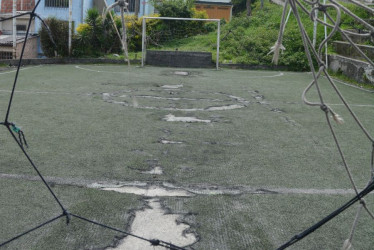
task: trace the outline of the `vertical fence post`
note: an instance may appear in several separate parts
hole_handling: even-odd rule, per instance
[[[72,46],[72,0],[69,0],[69,26],[68,43],[68,50],[69,56],[71,56]]]
[[[145,44],[146,38],[145,40],[146,30],[146,18],[147,17],[143,16],[142,25],[142,54],[141,67],[144,67],[145,53]]]
[[[216,70],[220,69],[219,68],[219,55],[220,47],[219,49],[220,45],[220,19],[217,23],[218,27],[217,32],[217,48],[216,63]]]
[[[13,45],[12,52],[13,52],[12,59],[16,59],[16,49],[17,45],[16,40],[17,33],[16,26],[16,18],[13,18],[12,21],[12,38],[13,42],[12,47]],[[16,16],[16,12],[17,2],[16,0],[13,0],[12,11],[13,16]],[[26,42],[26,41],[27,40],[23,41]]]

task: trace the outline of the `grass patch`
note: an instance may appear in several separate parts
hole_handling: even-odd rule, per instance
[[[343,74],[338,72],[334,72],[330,70],[328,70],[329,75],[333,78],[343,81],[358,87],[369,90],[374,90],[374,84],[360,83],[348,77]]]

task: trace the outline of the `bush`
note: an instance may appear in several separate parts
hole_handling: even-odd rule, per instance
[[[162,43],[162,37],[166,35],[169,36],[168,40],[179,39],[200,34],[207,33],[208,29],[212,30],[213,27],[204,25],[199,21],[189,21],[167,20],[163,20],[159,22],[153,28],[151,34],[151,40],[153,44],[157,44]],[[194,0],[165,0],[161,2],[159,1],[153,0],[152,3],[159,12],[161,17],[171,17],[194,18],[207,19],[208,16],[205,10],[199,11],[194,8]]]
[[[104,19],[102,17],[99,13],[97,9],[93,8],[87,11],[87,15],[85,19],[85,23],[78,26],[77,30],[77,34],[74,38],[73,56],[97,56],[109,53],[119,53],[121,50],[121,43],[116,33],[110,18],[109,15]],[[119,30],[121,26],[120,23],[114,22]]]
[[[69,25],[67,21],[60,20],[51,16],[50,18],[45,19],[45,23],[49,26],[53,38],[56,44],[56,48],[50,39],[47,30],[44,26],[39,30],[39,34],[42,48],[44,54],[48,57],[55,57],[55,52],[54,54],[55,48],[59,56],[69,56],[68,45],[68,39]]]
[[[277,40],[282,12],[282,7],[274,4],[265,3],[264,8],[260,10],[260,0],[253,5],[253,16],[247,17],[244,12],[240,15],[233,18],[231,22],[223,26],[221,34],[222,34],[221,51],[224,59],[233,61],[235,63],[240,63],[251,64],[272,65],[272,60],[273,54],[268,54],[271,48]],[[295,19],[291,16],[285,30],[283,40],[283,44],[286,49],[280,56],[278,64],[286,66],[291,70],[308,70],[309,66],[305,54],[300,32]],[[313,25],[309,17],[301,13],[302,20],[309,34],[312,34]],[[319,29],[317,36],[317,42],[322,41],[324,34],[323,29]]]

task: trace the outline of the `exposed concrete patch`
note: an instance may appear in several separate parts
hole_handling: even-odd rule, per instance
[[[278,108],[272,108],[271,111],[278,113],[283,113],[284,111]]]
[[[135,217],[131,225],[130,233],[149,239],[161,239],[166,242],[169,242],[175,245],[182,247],[194,244],[197,240],[196,236],[192,233],[188,233],[189,225],[178,222],[181,216],[176,214],[168,214],[162,207],[158,199],[152,199],[148,201],[149,208],[135,212]],[[117,247],[108,249],[131,250],[154,250],[156,247],[151,246],[150,243],[136,238],[127,236],[121,241]]]
[[[102,97],[104,101],[106,101],[110,99],[111,95],[110,93],[102,93]]]
[[[178,111],[190,112],[199,111],[220,111],[238,109],[246,107],[251,103],[243,98],[236,96],[224,93],[218,92],[214,93],[195,91],[190,91],[205,96],[200,98],[192,98],[179,96],[177,97],[164,96],[146,95],[136,95],[135,92],[140,90],[124,90],[122,91],[118,91],[111,93],[102,93],[102,99],[106,102],[120,105],[130,107],[145,109],[155,110]],[[139,103],[140,98],[149,99],[172,101],[179,101],[184,100],[193,102],[196,105],[195,103],[201,101],[205,103],[208,102],[213,102],[217,103],[227,102],[223,105],[217,105],[199,108],[178,108],[174,106],[177,106],[169,102],[165,102],[166,107],[152,106],[144,106]],[[163,85],[162,88],[166,90],[176,89],[184,86],[182,85]],[[205,97],[208,94],[213,94],[228,97],[228,99],[207,98]],[[128,93],[131,92],[131,95],[121,93]],[[160,91],[158,90],[150,90],[153,91]],[[172,91],[170,94],[174,94]],[[184,93],[178,93],[179,95]]]
[[[262,101],[264,98],[264,96],[262,95],[257,95],[253,97],[258,101]]]
[[[160,138],[159,143],[164,144],[181,144],[184,142],[176,141],[170,141],[165,139],[161,139]]]
[[[165,188],[164,186],[152,185],[144,187],[138,186],[119,185],[110,187],[106,187],[106,185],[102,185],[98,184],[94,187],[107,191],[113,191],[121,193],[129,193],[143,196],[148,197],[189,197],[194,195],[190,193],[189,192],[179,188]]]
[[[239,102],[248,103],[248,101],[243,98],[231,95],[228,95],[228,97],[230,97],[232,99],[239,101]],[[222,94],[221,92],[220,94]]]
[[[183,88],[183,84],[179,84],[181,85],[163,85],[160,87],[167,89],[176,89]]]
[[[177,75],[183,76],[187,76],[190,74],[188,72],[182,71],[175,71],[174,74]]]
[[[143,171],[140,173],[145,174],[160,175],[164,174],[163,173],[163,171],[161,167],[159,166],[155,166],[154,168],[148,171]]]
[[[167,114],[163,119],[163,120],[171,122],[186,122],[190,123],[197,122],[205,123],[209,123],[212,121],[210,120],[205,120],[199,119],[195,117],[177,117],[171,114]]]
[[[233,105],[219,106],[215,107],[211,107],[204,109],[207,111],[217,111],[230,110],[243,108],[245,107],[244,105],[232,104]]]
[[[302,127],[302,125],[298,123],[294,120],[286,116],[282,117],[281,117],[284,121],[292,125],[292,126],[301,127]]]
[[[172,101],[185,100],[192,101],[203,100],[201,99],[190,98],[176,97],[164,97],[158,96],[142,95],[138,95],[135,97],[142,98],[147,98],[163,100],[174,100]],[[124,96],[119,96],[122,97],[126,97],[126,95],[122,95]],[[209,99],[204,99],[207,100],[211,100]]]

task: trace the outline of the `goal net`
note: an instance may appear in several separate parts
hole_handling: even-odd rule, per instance
[[[141,63],[143,68],[145,65],[148,51],[176,52],[172,55],[178,54],[178,52],[186,52],[191,60],[197,52],[211,52],[213,58],[210,59],[216,59],[216,67],[218,70],[219,64],[220,25],[220,19],[214,19],[183,18],[163,17],[143,17],[142,26],[142,58]],[[199,34],[206,34],[208,33],[212,34],[209,38],[199,39]],[[173,60],[173,57],[169,56],[169,60]]]

